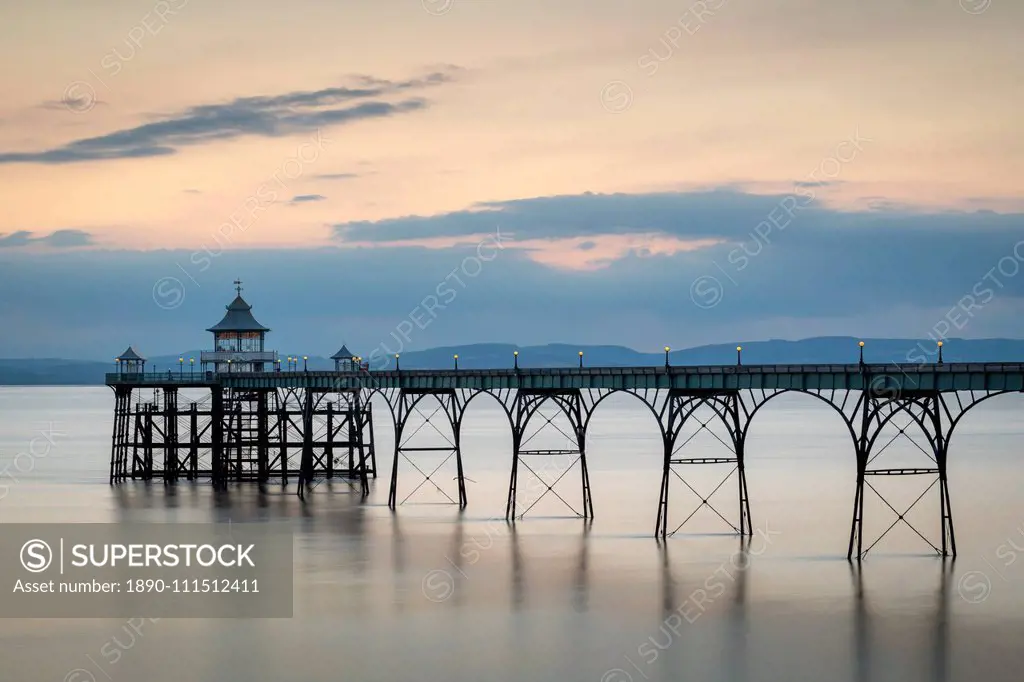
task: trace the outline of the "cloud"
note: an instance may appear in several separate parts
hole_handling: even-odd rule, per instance
[[[314,175],[313,178],[328,180],[347,180],[362,177],[362,174],[346,172],[344,173],[331,173]]]
[[[48,100],[38,105],[38,108],[53,111],[61,111],[78,114],[95,106],[106,106],[107,103],[89,96],[75,97],[67,95],[61,100]]]
[[[712,254],[719,259],[746,260],[781,243],[790,248],[826,253],[843,263],[844,250],[835,251],[837,243],[853,249],[870,242],[920,248],[940,240],[957,243],[970,235],[981,242],[1024,229],[1024,215],[995,213],[990,211],[927,213],[890,204],[871,203],[872,210],[853,212],[829,209],[816,201],[814,187],[796,186],[793,194],[751,194],[731,189],[691,192],[636,194],[591,194],[531,198],[478,204],[469,209],[433,216],[410,216],[371,222],[350,222],[331,225],[337,242],[350,246],[448,248],[454,244],[471,244],[498,227],[513,238],[508,248],[522,251],[533,260],[555,267],[596,270],[631,255],[642,257],[690,252]],[[887,259],[888,246],[878,258]]]
[[[334,237],[345,242],[385,243],[436,237],[462,237],[493,232],[496,224],[520,239],[572,238],[586,236],[635,234],[664,234],[698,239],[737,236],[757,225],[782,199],[778,196],[749,194],[729,189],[718,189],[713,191],[684,193],[676,192],[641,194],[597,194],[589,193],[480,203],[466,210],[434,216],[410,216],[372,222],[364,221],[333,224]],[[803,214],[823,214],[823,209],[812,203],[801,210]]]
[[[32,152],[0,152],[0,164],[24,163],[63,164],[88,161],[165,156],[177,153],[183,147],[246,136],[276,137],[311,132],[323,127],[392,116],[424,109],[428,102],[421,98],[408,98],[394,103],[375,99],[446,83],[453,79],[451,72],[436,72],[422,78],[395,82],[366,76],[358,77],[354,87],[335,87],[312,91],[299,91],[273,96],[259,96],[238,98],[228,103],[195,106],[153,122],[95,137],[81,139],[47,150]]]
[[[1023,216],[985,211],[928,213],[891,204],[873,203],[870,211],[853,212],[828,209],[816,200],[813,187],[799,182],[792,194],[767,195],[746,193],[733,189],[645,194],[578,195],[535,198],[477,204],[469,209],[431,216],[407,216],[374,221],[345,222],[332,224],[333,237],[340,243],[378,246],[403,245],[430,240],[463,240],[495,231],[497,225],[515,237],[516,244],[526,240],[588,240],[580,243],[583,249],[594,249],[593,238],[655,235],[686,240],[711,240],[717,243],[739,243],[758,238],[758,231],[780,232],[800,230],[802,240],[824,240],[841,233],[845,237],[876,235],[881,231],[898,236],[970,230],[998,230],[1021,226]]]
[[[715,192],[671,197],[660,195],[582,195],[559,200],[540,198],[498,203],[530,208],[531,221],[514,224],[523,234],[507,241],[505,220],[501,221],[501,250],[493,247],[496,224],[487,220],[483,236],[451,238],[447,215],[421,219],[436,239],[455,243],[443,248],[384,240],[314,249],[227,250],[197,263],[194,251],[133,251],[98,249],[0,249],[0,317],[11,322],[0,339],[0,356],[36,355],[105,357],[124,349],[127,315],[144,354],[167,354],[208,346],[206,328],[217,320],[234,293],[231,281],[240,276],[258,319],[274,329],[269,346],[288,353],[333,353],[344,338],[354,352],[367,353],[417,310],[408,350],[475,342],[620,344],[647,350],[762,338],[805,338],[818,335],[924,338],[939,324],[951,324],[950,334],[966,337],[1024,337],[1024,215],[986,212],[929,214],[882,210],[852,213],[829,209],[798,212],[787,226],[764,229],[781,197]],[[714,307],[695,305],[692,286],[716,278],[721,292]],[[169,311],[153,300],[169,283],[183,292],[183,305]],[[94,301],[116,299],[120,304],[108,310]],[[572,207],[590,216],[574,222]],[[18,233],[13,242],[39,237]],[[614,234],[616,224],[633,230]]]
[[[317,194],[312,194],[310,195],[297,195],[292,198],[289,203],[293,205],[305,203],[324,201],[327,197]]]
[[[91,233],[76,229],[61,229],[48,235],[36,237],[35,233],[27,231],[18,231],[7,234],[0,234],[0,248],[12,248],[29,246],[35,244],[59,249],[86,246],[95,244]]]

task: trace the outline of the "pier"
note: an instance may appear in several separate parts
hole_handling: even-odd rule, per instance
[[[378,474],[371,400],[378,397],[387,405],[396,437],[389,483],[389,507],[399,506],[399,459],[413,460],[430,452],[455,461],[459,508],[468,505],[460,432],[468,406],[482,395],[501,406],[512,434],[506,519],[521,518],[519,483],[533,455],[563,456],[579,477],[579,498],[565,504],[585,520],[595,516],[587,463],[587,430],[596,407],[611,395],[626,394],[640,401],[656,418],[663,447],[662,483],[652,507],[657,538],[668,538],[690,519],[671,515],[670,482],[696,467],[720,467],[735,487],[733,509],[719,510],[701,493],[701,506],[711,509],[742,537],[754,534],[745,463],[747,433],[758,412],[774,398],[787,393],[807,393],[839,413],[854,445],[856,482],[847,557],[861,560],[881,538],[864,537],[865,500],[876,494],[898,517],[882,537],[898,524],[908,524],[907,511],[894,508],[871,482],[878,476],[917,476],[930,486],[911,506],[937,496],[938,545],[913,529],[941,557],[957,556],[947,472],[949,441],[966,412],[991,397],[1024,390],[1024,363],[943,364],[940,346],[936,363],[875,365],[865,362],[862,343],[859,362],[845,365],[743,365],[739,347],[735,366],[671,366],[649,367],[585,367],[581,353],[577,368],[522,368],[517,354],[508,369],[457,369],[439,370],[372,370],[344,347],[334,357],[335,371],[307,371],[290,357],[285,371],[275,353],[264,350],[264,328],[253,321],[240,289],[222,324],[211,328],[219,345],[197,371],[145,372],[145,359],[132,347],[119,357],[118,370],[105,378],[116,395],[109,480],[114,484],[131,479],[175,481],[207,479],[220,488],[231,482],[295,482],[301,497],[316,480],[342,479],[365,497]],[[902,432],[913,428],[927,439],[928,466],[883,468],[874,461],[888,446],[879,436],[895,423]],[[559,414],[570,424],[565,448],[531,448],[526,427],[539,419],[542,406]],[[715,422],[727,432],[722,457],[688,457],[681,431],[696,422],[700,430]],[[409,418],[425,400],[434,407],[425,421],[445,426],[445,446],[419,444],[419,432],[406,433]]]

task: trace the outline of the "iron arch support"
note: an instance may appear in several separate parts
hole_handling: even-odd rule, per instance
[[[461,416],[457,389],[421,390],[399,389],[397,397],[397,405],[395,421],[395,446],[388,504],[391,509],[407,501],[424,485],[429,483],[452,503],[464,508],[467,502],[460,438]],[[400,459],[404,459],[423,476],[423,480],[399,503],[397,491]],[[453,499],[432,478],[452,457],[456,459],[458,495],[458,501]],[[428,424],[448,442],[448,446],[413,446],[409,445],[420,429]],[[445,455],[444,459],[429,472],[422,470],[414,461],[411,453],[437,453]],[[414,412],[424,417],[424,424],[406,438],[405,433],[408,419]],[[446,421],[452,432],[451,440],[431,421],[438,412],[443,412]],[[427,397],[435,398],[439,407],[427,416],[418,408]]]
[[[506,508],[506,519],[512,522],[516,518],[519,492],[519,469],[522,464],[546,489],[528,504],[527,508],[518,515],[520,519],[549,493],[561,500],[576,516],[590,520],[594,516],[586,454],[584,427],[588,410],[580,389],[536,390],[521,390],[516,395],[513,426],[513,457]],[[553,421],[549,419],[533,436],[524,440],[526,428],[547,401],[552,402],[560,413],[566,416],[573,434],[567,434],[557,427],[553,427],[569,439],[571,446],[564,449],[525,449],[526,444]],[[573,506],[554,490],[555,486],[579,462],[581,471],[582,512],[577,511]],[[551,484],[525,461],[532,456],[575,457]]]

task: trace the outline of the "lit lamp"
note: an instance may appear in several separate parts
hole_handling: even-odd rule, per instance
[[[943,364],[942,347],[943,349],[943,341],[937,341],[938,351],[938,357],[937,364]]]
[[[454,368],[457,372],[458,368],[458,354],[454,354],[453,359],[454,357]]]
[[[395,355],[396,365],[396,370],[400,372],[400,356],[397,352]]]
[[[189,361],[190,363],[190,376],[194,376],[194,357],[190,357]]]
[[[232,372],[231,371],[232,364],[232,360],[230,359],[227,360],[228,368],[228,373]]]
[[[860,365],[864,365],[864,350],[865,342],[860,340],[859,345],[859,349],[860,353],[859,362]]]
[[[738,346],[736,347],[737,355],[737,365],[742,365],[741,355],[742,351],[742,346]]]
[[[578,352],[579,360],[579,367],[583,369],[583,356],[584,354],[582,350]]]
[[[183,357],[179,357],[179,379],[181,379],[183,374],[183,365],[184,359]]]
[[[308,371],[308,356],[303,356],[304,366],[304,371]]]
[[[117,373],[120,373],[120,358],[116,356],[115,361],[115,369]]]
[[[519,352],[520,351],[516,350],[513,352],[514,358],[514,369],[518,370],[518,358]]]
[[[281,371],[280,365],[281,361],[278,357],[275,361],[276,367],[276,371],[279,372]]]
[[[665,366],[667,369],[670,365],[669,360],[669,355],[670,349],[669,345],[664,347],[665,357]]]

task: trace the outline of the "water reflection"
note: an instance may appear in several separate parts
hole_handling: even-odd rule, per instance
[[[851,565],[850,570],[854,591],[853,628],[854,675],[857,682],[868,682],[874,678],[876,665],[875,651],[891,649],[891,643],[887,641],[877,642],[874,637],[874,618],[868,599],[869,595],[864,585],[865,573],[871,570],[863,565]],[[949,646],[951,577],[954,569],[954,562],[944,562],[939,566],[938,585],[933,598],[935,602],[931,617],[925,612],[915,617],[919,621],[929,622],[931,635],[925,649],[929,656],[927,668],[929,672],[927,679],[939,682],[948,682],[950,674],[950,655]]]
[[[717,565],[681,563],[682,570],[689,572],[690,580],[680,580],[674,575],[672,555],[685,550],[668,542],[658,544],[660,572],[659,622],[654,634],[637,648],[637,652],[650,666],[661,660],[661,666],[680,676],[688,667],[691,657],[706,654],[700,647],[706,636],[720,644],[717,665],[729,682],[744,682],[750,677],[747,665],[748,613],[748,577],[754,565],[750,550],[750,538],[739,537],[737,549]],[[642,664],[625,657],[630,664],[639,666],[639,674],[646,675]],[[688,589],[681,589],[686,582],[693,586]]]
[[[408,563],[405,543],[401,527],[400,514],[392,509],[390,516],[392,575],[395,592],[393,603],[395,613],[404,614],[407,596],[404,581]]]
[[[445,554],[445,561],[453,568],[452,579],[452,587],[453,591],[451,601],[456,608],[461,608],[464,603],[466,589],[461,585],[467,577],[465,560],[468,549],[465,545],[465,509],[460,509],[456,518],[453,522],[454,528],[452,534],[450,550]]]
[[[592,525],[592,519],[584,519],[579,545],[573,580],[573,585],[571,593],[571,601],[573,610],[577,613],[585,613],[589,611],[590,600],[589,573],[588,569],[590,556],[590,536]]]
[[[511,559],[512,568],[511,575],[511,602],[513,610],[517,612],[523,610],[525,606],[525,593],[526,587],[525,570],[520,543],[520,534],[514,522],[509,522],[508,526],[510,535]]]

